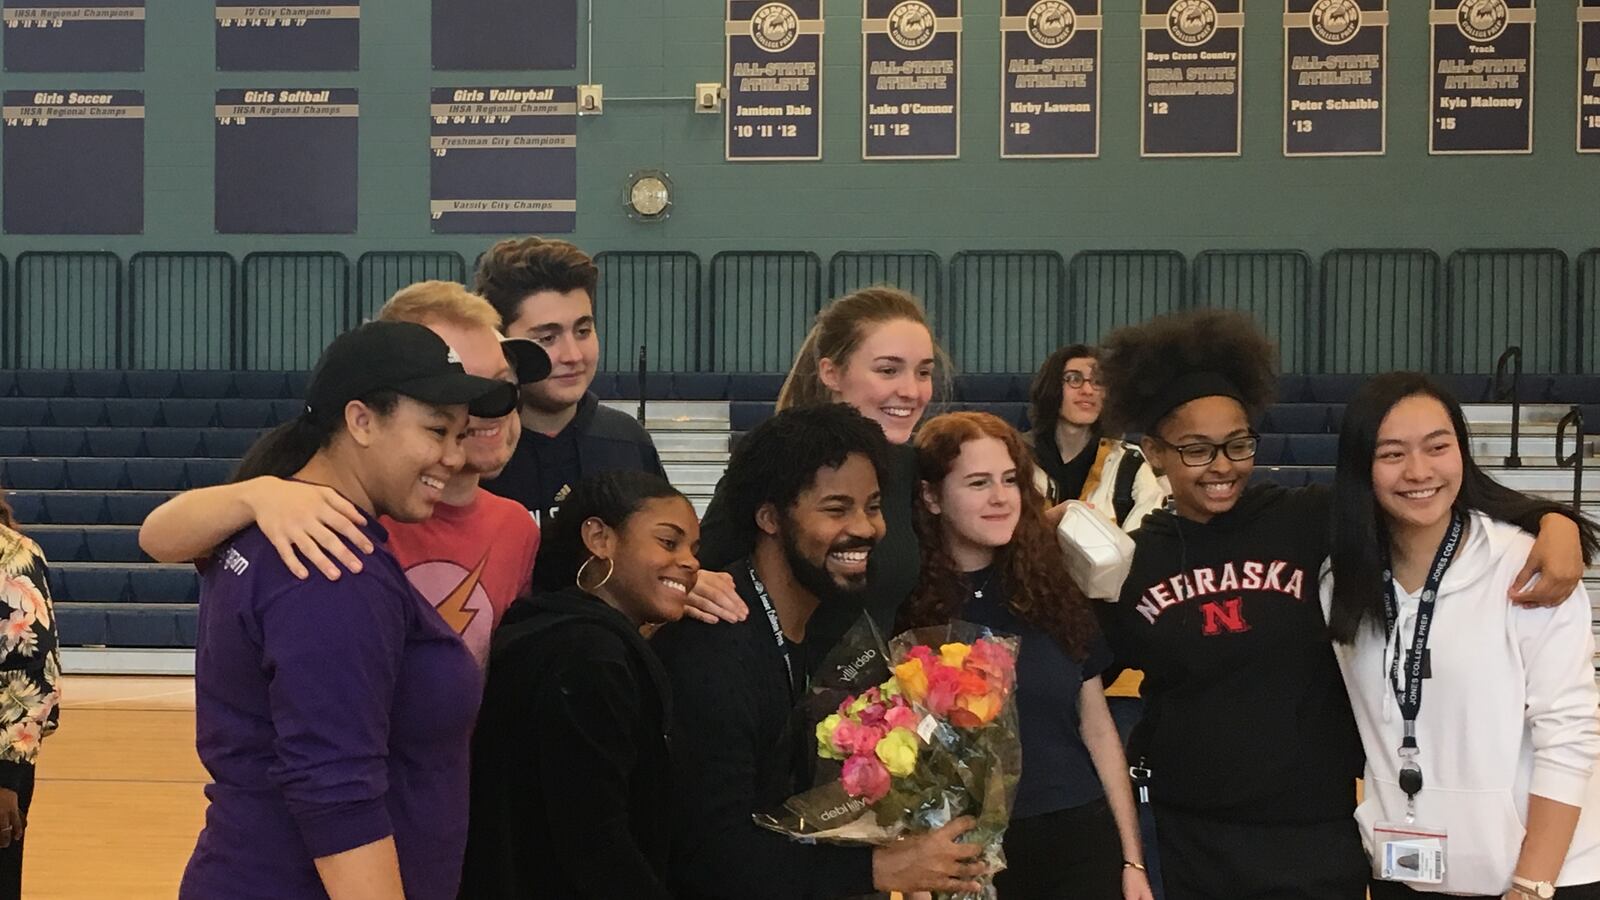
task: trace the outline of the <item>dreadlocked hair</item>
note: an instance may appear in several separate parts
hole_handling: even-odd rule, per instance
[[[1258,417],[1273,400],[1277,379],[1277,348],[1247,315],[1231,311],[1206,309],[1158,317],[1113,331],[1102,343],[1099,370],[1107,394],[1102,419],[1109,434],[1143,430],[1165,410],[1155,408],[1166,385],[1190,373],[1211,372],[1224,376],[1239,390],[1248,418]]]
[[[1003,584],[1008,608],[1021,619],[1049,634],[1076,659],[1083,660],[1099,628],[1089,601],[1072,579],[1045,513],[1045,498],[1033,488],[1034,462],[1020,434],[1010,425],[989,413],[959,412],[936,416],[924,424],[914,440],[922,489],[935,490],[950,473],[964,443],[989,437],[1003,442],[1015,466],[1021,501],[1020,517],[1011,541],[995,550],[994,567]],[[961,618],[968,597],[965,576],[946,547],[940,517],[932,512],[920,490],[913,522],[925,559],[920,581],[900,613],[901,628],[941,625]]]

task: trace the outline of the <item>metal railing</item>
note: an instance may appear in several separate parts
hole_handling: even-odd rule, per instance
[[[1585,442],[1584,422],[1581,407],[1574,405],[1558,424],[1556,435],[1556,455],[1558,465],[1564,468],[1569,466],[1574,469],[1573,496],[1572,506],[1574,510],[1581,513],[1583,501]],[[1570,457],[1563,453],[1566,433],[1569,427],[1573,428],[1574,438],[1574,449]]]
[[[1502,353],[1497,361],[1492,390],[1492,395],[1496,402],[1510,402],[1512,407],[1510,445],[1509,454],[1504,460],[1505,467],[1514,469],[1522,466],[1519,453],[1521,406],[1520,384],[1523,354],[1520,346],[1510,346]],[[1512,366],[1509,384],[1504,383],[1508,365]]]

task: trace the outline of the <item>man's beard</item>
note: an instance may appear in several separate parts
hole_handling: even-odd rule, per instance
[[[815,596],[820,602],[841,601],[860,602],[868,586],[868,579],[865,573],[851,577],[847,584],[841,585],[835,577],[826,570],[825,565],[818,565],[804,558],[793,537],[795,529],[791,523],[785,522],[782,537],[782,549],[787,564],[796,581]],[[875,545],[873,541],[856,539],[842,542],[829,547],[828,552],[864,549],[870,552]]]

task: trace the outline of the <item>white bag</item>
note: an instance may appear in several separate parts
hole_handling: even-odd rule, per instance
[[[1085,503],[1075,500],[1066,502],[1065,513],[1057,529],[1058,540],[1067,559],[1069,573],[1087,597],[1114,601],[1118,599],[1122,585],[1130,571],[1135,546],[1132,538],[1104,516]]]

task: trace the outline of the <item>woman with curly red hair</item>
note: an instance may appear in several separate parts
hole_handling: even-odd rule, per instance
[[[1133,797],[1122,747],[1104,697],[1100,675],[1112,660],[1088,601],[1072,580],[1045,514],[1045,499],[1032,488],[1035,463],[1020,434],[1001,419],[983,412],[939,415],[926,423],[915,438],[920,483],[915,525],[925,559],[920,582],[899,616],[904,627],[937,625],[960,619],[1020,637],[1017,698],[1024,765],[1005,846],[1009,867],[995,878],[1003,900],[1072,897],[1087,900],[1150,900]]]

